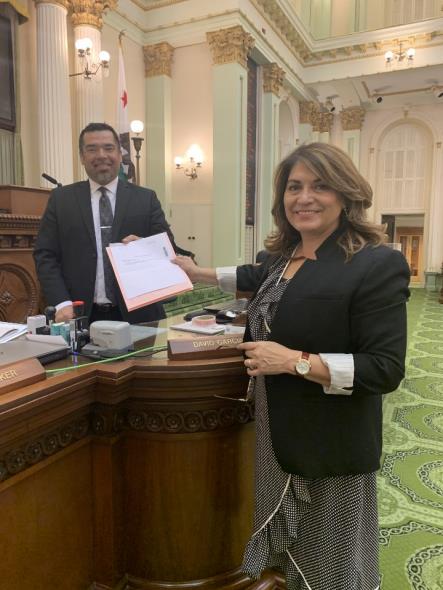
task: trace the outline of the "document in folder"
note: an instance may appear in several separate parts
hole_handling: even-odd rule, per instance
[[[127,244],[118,243],[110,244],[107,250],[115,275],[129,312],[150,304],[193,289],[193,285],[184,271],[170,261],[176,256],[166,232],[134,241]]]

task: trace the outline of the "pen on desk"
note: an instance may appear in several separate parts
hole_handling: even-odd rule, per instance
[[[166,257],[168,257],[168,253],[166,248],[165,246],[161,247],[163,248],[164,253]]]

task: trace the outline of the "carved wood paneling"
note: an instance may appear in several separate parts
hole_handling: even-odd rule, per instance
[[[39,290],[35,278],[22,266],[14,264],[0,264],[0,321],[14,321],[12,318],[19,318],[15,321],[24,321],[27,316],[34,314],[38,306]],[[21,242],[18,238],[17,243]],[[27,239],[23,240],[27,243]]]
[[[153,589],[167,589],[238,590],[249,587],[251,581],[240,572],[243,549],[251,530],[254,440],[252,423],[253,409],[242,402],[214,397],[220,394],[236,397],[242,395],[248,381],[241,358],[183,362],[164,359],[126,361],[81,368],[0,397],[0,552],[8,551],[8,563],[0,563],[0,579],[7,580],[7,587],[33,587],[34,582],[49,588]],[[17,574],[24,555],[28,556],[24,577]],[[14,536],[6,535],[8,524],[13,522]],[[61,536],[60,529],[70,532]],[[67,360],[60,364],[71,366]]]

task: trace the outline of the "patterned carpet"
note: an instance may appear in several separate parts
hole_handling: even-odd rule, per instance
[[[379,493],[382,590],[443,590],[443,305],[438,303],[437,293],[428,293],[421,289],[413,289],[408,308],[409,336],[406,377],[397,391],[386,396],[384,402],[384,455],[379,476]]]

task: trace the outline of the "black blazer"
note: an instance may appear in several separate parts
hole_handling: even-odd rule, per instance
[[[85,313],[89,316],[92,308],[96,276],[97,251],[93,221],[89,181],[82,181],[56,189],[51,193],[46,210],[42,218],[34,252],[37,273],[47,304],[55,305],[66,300],[85,300]],[[119,180],[117,189],[115,210],[111,241],[116,242],[131,234],[145,237],[166,231],[171,235],[163,211],[154,191]],[[119,292],[118,304],[124,319],[132,323],[152,321],[165,317],[162,305],[157,303],[129,313]]]
[[[406,301],[408,297],[409,268],[402,254],[385,246],[366,247],[346,263],[344,252],[336,243],[338,232],[334,232],[316,251],[317,260],[306,260],[287,287],[279,303],[268,338],[292,349],[315,353],[353,353],[355,366],[353,392],[350,396],[325,394],[322,386],[299,377],[285,374],[266,377],[270,426],[273,448],[279,463],[286,472],[313,478],[349,474],[367,473],[378,469],[382,446],[382,395],[397,388],[404,375],[404,362],[406,350]],[[237,285],[239,290],[252,291],[264,279],[275,256],[259,266],[248,265],[237,269]],[[245,339],[250,341],[251,335],[247,326]]]

